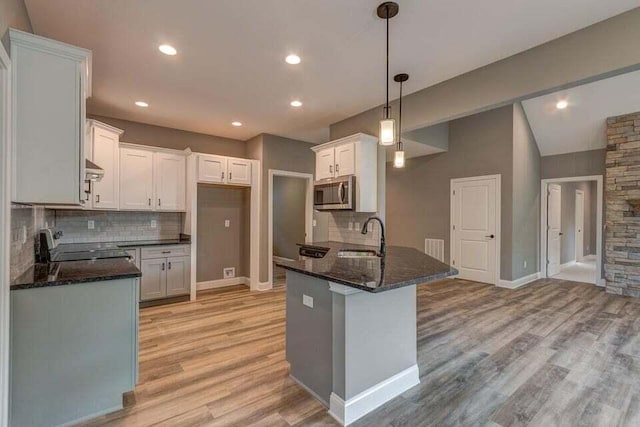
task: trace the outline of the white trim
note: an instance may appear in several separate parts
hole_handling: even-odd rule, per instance
[[[512,281],[500,280],[498,287],[510,289],[515,289],[521,287],[530,283],[540,278],[540,273],[538,272],[520,278]]]
[[[213,280],[201,282],[197,282],[196,287],[198,291],[203,290],[219,288],[240,285],[250,285],[250,279],[246,277],[243,276],[239,277]]]
[[[418,366],[416,364],[412,366],[356,395],[345,402],[342,398],[332,392],[330,397],[329,408],[329,414],[345,427],[397,396],[420,383]]]
[[[363,292],[362,290],[349,286],[344,285],[339,283],[329,282],[329,289],[330,291],[338,294],[345,295],[345,296],[357,293]]]
[[[252,160],[252,174],[250,200],[250,275],[250,288],[252,291],[261,290],[259,274],[260,261],[261,223],[260,219],[261,211],[262,183],[262,169],[261,162],[257,160]]]
[[[12,114],[11,107],[11,62],[2,44],[0,44],[0,184],[2,190],[0,194],[0,340],[0,427],[8,426],[9,410],[9,373],[10,301],[9,281],[10,277],[10,250],[9,243],[10,229],[11,161]]]
[[[560,265],[559,267],[559,271],[561,271],[570,267],[576,264],[577,261],[575,260],[571,260],[573,261],[570,261]]]
[[[264,291],[271,290],[272,288],[272,283],[268,281],[264,282],[257,282],[255,288],[252,287],[251,290],[254,291]]]
[[[496,226],[495,241],[496,239],[495,274],[494,285],[499,286],[500,284],[501,267],[500,263],[501,253],[501,174],[495,174],[493,175],[489,175],[460,178],[454,178],[450,180],[450,190],[449,188],[450,204],[450,260],[449,264],[453,266],[455,251],[455,230],[453,229],[454,217],[454,206],[453,187],[455,183],[488,179],[494,179],[496,182],[496,197],[495,201],[496,205]],[[460,278],[458,274],[455,278]]]
[[[273,258],[274,261],[283,262],[287,262],[296,261],[294,260],[289,258],[283,257],[278,256],[274,255]]]
[[[197,169],[197,155],[192,153],[187,157],[186,162],[187,167],[186,174],[186,199],[185,208],[186,206],[185,220],[183,232],[191,236],[190,259],[190,266],[191,270],[190,279],[190,301],[195,301],[197,296]]]
[[[555,183],[589,181],[596,181],[597,187],[596,248],[596,283],[602,283],[603,279],[601,278],[603,257],[602,252],[603,212],[603,175],[592,175],[588,176],[581,176],[545,179],[541,179],[541,186],[540,241],[540,272],[541,278],[548,278],[546,261],[547,257],[547,213],[548,185]]]
[[[584,216],[585,208],[585,194],[583,190],[576,189],[574,197],[575,198],[574,205],[574,257],[577,262],[583,260],[584,256],[584,224],[585,214]],[[578,211],[577,201],[578,195],[582,195],[582,226],[583,232],[581,233],[578,232],[578,221],[577,221],[579,210]],[[582,235],[583,239],[580,245],[578,245],[578,235]],[[578,257],[578,248],[581,247],[581,251],[580,251],[583,255],[582,257]]]
[[[273,186],[274,176],[281,176],[305,179],[307,180],[305,208],[305,241],[310,243],[313,239],[313,185],[314,181],[313,174],[294,172],[281,170],[269,169],[268,174],[268,191],[267,195],[268,199],[268,283],[270,289],[273,285],[273,262],[274,258],[273,253]]]
[[[167,148],[155,146],[141,144],[131,143],[124,141],[119,141],[119,148],[126,148],[156,152],[160,152],[165,153],[178,155],[186,157],[193,154],[190,149],[183,149],[185,150]]]

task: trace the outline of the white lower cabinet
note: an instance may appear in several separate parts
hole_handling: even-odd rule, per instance
[[[142,254],[141,267],[142,277],[140,289],[140,300],[144,301],[176,296],[188,295],[190,291],[190,257],[184,255],[189,253],[189,245],[176,246],[145,248],[142,249]]]

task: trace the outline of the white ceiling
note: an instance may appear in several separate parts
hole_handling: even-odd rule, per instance
[[[637,71],[524,101],[522,103],[542,156],[606,148],[606,121],[608,117],[640,111],[640,71]],[[555,107],[559,100],[566,100],[568,104],[567,108],[560,110]]]
[[[241,139],[265,132],[316,142],[326,141],[328,125],[384,102],[384,22],[374,14],[380,0],[56,0],[25,0],[35,33],[94,50],[94,95],[88,107],[92,113],[182,129]],[[408,72],[411,76],[405,88],[410,93],[535,46],[638,6],[638,0],[430,0],[400,0],[400,14],[391,21],[391,73]],[[168,57],[156,50],[160,43],[170,43],[178,49],[178,56]],[[303,63],[296,67],[288,66],[282,59],[290,52],[300,53]],[[293,109],[287,104],[296,97],[305,103],[301,109]],[[134,106],[135,100],[146,100],[151,106],[145,110]],[[229,126],[234,119],[246,124],[239,128]]]

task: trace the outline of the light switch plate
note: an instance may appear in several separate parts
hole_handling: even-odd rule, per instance
[[[93,220],[88,220],[87,225],[89,230],[91,230],[95,229],[95,221]]]
[[[225,227],[225,228],[229,228],[230,226],[230,220],[227,219],[227,221],[226,219],[224,223]]]
[[[155,220],[151,220],[150,227],[153,229],[157,228],[157,221]]]
[[[317,225],[317,221],[314,219],[313,218],[312,225],[314,227],[318,226]]]
[[[303,294],[303,305],[307,306],[308,307],[313,308],[313,297]]]

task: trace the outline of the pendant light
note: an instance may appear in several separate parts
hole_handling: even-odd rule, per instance
[[[398,132],[396,149],[394,157],[394,168],[404,168],[405,164],[405,153],[403,149],[402,136],[402,91],[403,83],[409,79],[409,75],[405,73],[394,75],[394,81],[400,83],[399,109]]]
[[[377,16],[386,20],[386,103],[383,112],[383,118],[380,122],[380,129],[379,142],[381,145],[388,146],[393,145],[395,141],[395,120],[390,117],[389,94],[389,19],[395,17],[399,11],[399,7],[397,3],[388,1],[379,5],[377,9]]]

